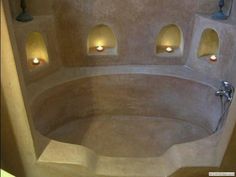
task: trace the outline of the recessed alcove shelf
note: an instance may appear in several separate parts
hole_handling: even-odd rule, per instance
[[[233,57],[235,52],[234,48],[235,46],[235,38],[234,40],[235,32],[235,26],[231,23],[230,19],[228,20],[216,20],[212,19],[209,15],[195,14],[195,20],[193,30],[192,40],[191,44],[191,48],[189,52],[189,56],[186,65],[196,70],[205,74],[224,79],[225,75],[224,75],[228,70],[231,66]],[[215,46],[214,52],[206,52],[205,54],[199,51],[204,47],[200,47],[203,42],[204,35],[209,34],[209,30],[212,35],[215,41],[213,46]],[[216,54],[216,61],[210,61],[210,54]],[[205,45],[210,45],[206,44],[204,41]]]
[[[167,57],[177,57],[182,56],[183,50],[183,35],[181,30],[178,26],[174,24],[171,24],[163,27],[158,35],[156,42],[156,53],[158,56]]]
[[[31,70],[31,71],[35,69],[46,65],[47,63],[48,65],[49,59],[47,49],[47,48],[44,41],[43,36],[38,32],[31,32],[28,36],[26,43],[26,50],[27,62],[29,70]]]
[[[209,59],[213,61],[217,61],[217,57],[219,52],[219,37],[217,33],[214,29],[210,28],[206,28],[202,33],[201,38],[199,45],[197,54],[198,58],[205,58]]]
[[[40,16],[33,16],[34,19],[32,21],[25,23],[19,22],[15,20],[13,22],[13,27],[17,45],[19,53],[19,58],[26,82],[31,82],[48,75],[56,71],[61,65],[61,61],[59,53],[58,44],[56,33],[55,23],[55,19],[53,15],[44,15]],[[35,61],[33,64],[33,59]]]
[[[117,40],[114,34],[111,29],[111,28],[106,25],[101,24],[96,26],[89,32],[87,43],[87,51],[88,55],[116,55],[117,53]]]
[[[40,70],[40,72],[44,68],[48,68],[49,64],[49,56],[48,52],[52,52],[48,48],[51,44],[55,42],[54,37],[54,36],[50,34],[52,33],[54,24],[54,17],[49,15],[47,16],[34,16],[32,21],[25,23],[19,22],[15,20],[13,24],[18,44],[23,67],[32,73],[36,73],[35,72]],[[51,62],[50,60],[50,64],[51,66]],[[55,48],[55,45],[51,45],[54,46]],[[49,42],[50,44],[47,43]]]

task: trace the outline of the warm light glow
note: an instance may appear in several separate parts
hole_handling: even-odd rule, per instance
[[[102,46],[97,46],[96,49],[98,52],[102,52],[104,49],[104,47]]]
[[[183,49],[183,35],[181,30],[178,26],[174,24],[169,24],[171,25],[164,26],[160,31],[157,37],[156,42],[156,52],[157,54],[166,53],[171,53],[175,51],[176,50],[175,54],[180,53],[178,52],[182,53]]]
[[[104,46],[106,42],[104,40],[100,39],[99,39],[95,41],[95,45],[98,46]]]
[[[210,58],[211,61],[216,61],[217,59],[216,55],[211,55]]]
[[[1,169],[0,172],[1,170],[0,176],[3,177],[16,177],[12,175],[5,171]]]
[[[89,32],[87,43],[87,51],[89,55],[99,55],[98,52],[100,52],[100,55],[112,55],[117,53],[117,41],[115,36],[112,31],[110,27],[106,25],[101,24],[96,26]]]
[[[40,60],[38,58],[34,58],[33,61],[32,61],[34,65],[36,65],[40,64]]]
[[[41,33],[37,32],[33,32],[29,34],[27,39],[26,48],[27,59],[31,61],[33,59],[36,57],[43,60],[48,63],[49,61],[47,49],[44,39]]]
[[[219,42],[219,37],[217,32],[213,29],[207,28],[202,33],[201,38],[198,49],[198,53],[197,54],[199,58],[201,57],[214,55],[218,53],[220,41]],[[215,58],[214,56],[213,58]]]
[[[173,48],[172,47],[168,47],[167,46],[166,51],[169,53],[173,52]]]

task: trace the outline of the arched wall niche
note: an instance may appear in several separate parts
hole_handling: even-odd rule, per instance
[[[181,28],[174,24],[170,24],[165,26],[160,30],[160,31],[156,40],[156,53],[157,55],[170,56],[168,55],[177,56],[182,55],[183,51],[183,45],[184,47],[183,40],[183,34]]]
[[[117,53],[117,40],[113,32],[109,26],[102,24],[95,26],[89,33],[87,43],[87,51],[89,55],[116,55]]]
[[[49,63],[49,60],[47,48],[45,42],[41,33],[37,32],[30,32],[28,36],[26,42],[26,50],[27,62],[29,70],[32,70],[39,67],[44,66],[44,65]]]
[[[219,41],[219,37],[217,33],[214,29],[210,28],[206,28],[202,33],[201,38],[198,49],[197,55],[199,58],[202,57],[206,57],[215,55],[216,56],[218,55],[220,42]]]

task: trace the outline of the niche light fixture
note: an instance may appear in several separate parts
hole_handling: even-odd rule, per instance
[[[171,53],[174,51],[172,47],[166,47],[166,52]]]
[[[104,47],[100,45],[96,47],[96,49],[99,53],[100,52],[104,51]]]
[[[210,56],[210,60],[215,62],[217,59],[216,54],[215,56],[214,54]]]
[[[36,56],[34,59],[33,57],[32,64],[35,65],[39,65],[40,63],[40,58],[39,60]]]

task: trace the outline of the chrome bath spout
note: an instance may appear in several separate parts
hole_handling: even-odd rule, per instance
[[[217,92],[216,90],[215,94],[216,96],[220,96],[221,100],[222,108],[222,112],[219,120],[214,131],[215,132],[217,131],[223,126],[228,112],[233,99],[235,89],[234,88],[229,82],[223,81],[222,80],[221,87]],[[225,98],[227,99],[222,99]]]
[[[228,100],[226,101],[230,101],[231,102],[233,98],[235,88],[234,90],[234,88],[229,82],[223,81],[222,82],[221,88],[217,91],[216,91],[215,95],[218,96],[224,97]]]

